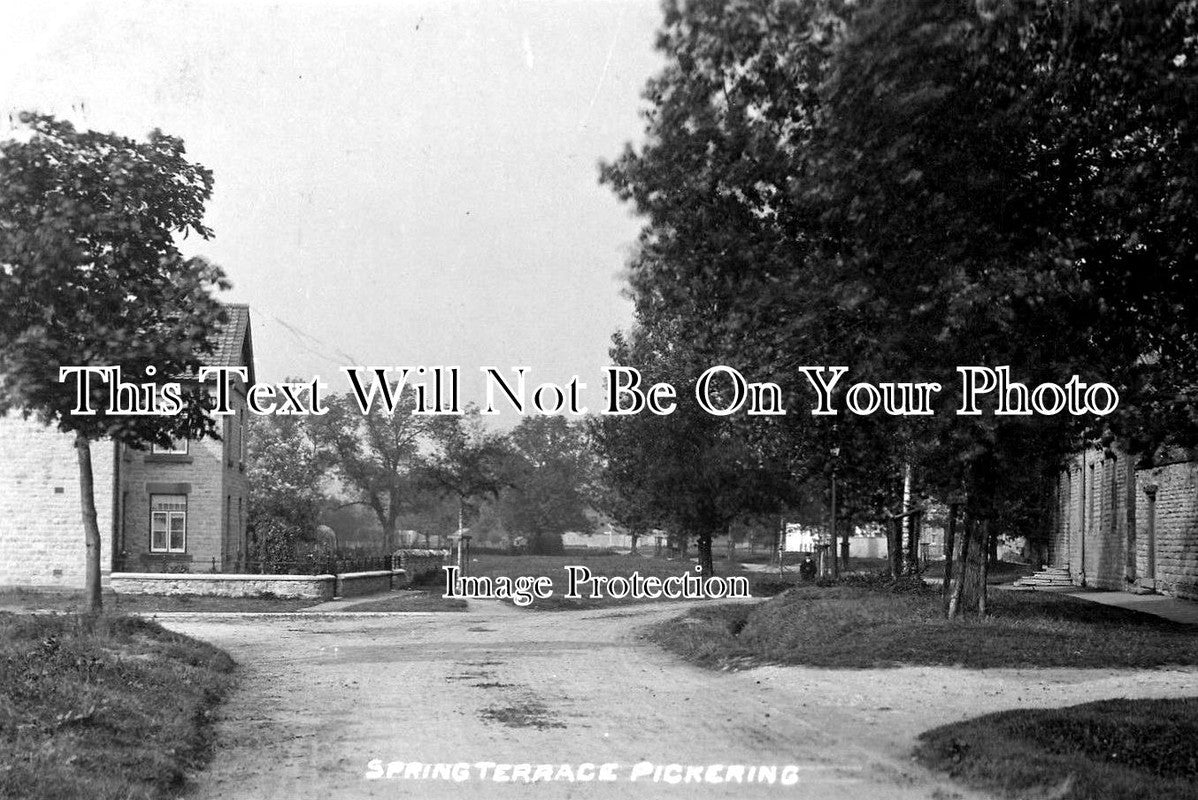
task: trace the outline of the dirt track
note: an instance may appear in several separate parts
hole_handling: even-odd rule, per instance
[[[164,615],[159,621],[227,649],[240,662],[241,682],[218,722],[219,745],[210,769],[198,776],[188,798],[222,798],[541,797],[814,798],[945,798],[974,796],[912,764],[909,753],[916,734],[935,725],[1003,708],[1065,705],[1108,697],[1193,694],[1198,672],[1184,671],[894,669],[848,671],[771,667],[719,674],[687,665],[636,637],[639,625],[680,612],[679,605],[585,612],[523,612],[491,603],[472,603],[470,613],[362,615]],[[472,766],[468,780],[368,778],[372,758],[383,762],[537,764],[570,765],[614,763],[615,781],[555,782],[496,782]],[[629,779],[640,761],[661,765],[794,765],[796,784],[685,783]]]

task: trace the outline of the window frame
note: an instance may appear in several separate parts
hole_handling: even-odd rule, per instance
[[[187,532],[188,494],[153,493],[149,497],[149,552],[156,554],[181,554],[187,552]],[[182,543],[177,547],[172,546],[172,522],[176,519],[181,519]],[[163,546],[156,546],[155,539],[155,524],[157,515],[162,515],[163,523],[161,530],[164,536]],[[181,502],[182,510],[173,508],[160,510],[155,508],[156,502],[159,498],[173,498],[172,504],[177,505]]]
[[[178,456],[189,455],[189,448],[190,440],[186,438],[171,441],[174,444],[182,442],[182,449],[165,449],[156,444],[151,443],[150,455],[169,455]]]

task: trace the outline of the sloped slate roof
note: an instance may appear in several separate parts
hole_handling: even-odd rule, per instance
[[[204,358],[204,365],[210,367],[232,367],[244,365],[248,368],[248,383],[254,383],[255,376],[249,306],[245,304],[224,303],[229,320],[213,335],[213,352]],[[196,380],[197,376],[190,372],[179,377],[184,380]]]
[[[215,367],[224,366],[236,366],[242,363],[242,355],[249,328],[249,307],[245,304],[224,304],[228,314],[228,322],[219,332],[216,337],[214,352],[206,358],[206,365]]]

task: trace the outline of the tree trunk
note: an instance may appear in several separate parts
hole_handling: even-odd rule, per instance
[[[958,508],[957,504],[951,503],[948,510],[948,524],[944,548],[945,564],[945,573],[942,588],[942,594],[944,602],[944,609],[947,617],[949,608],[953,575],[954,556],[956,534],[957,512]]]
[[[102,608],[101,585],[101,543],[94,497],[94,480],[89,439],[81,433],[77,433],[75,443],[79,468],[81,507],[85,541],[85,580],[83,605],[86,614],[98,614]]]
[[[980,559],[977,592],[977,609],[978,615],[983,617],[987,615],[988,575],[988,569],[990,562],[990,557]],[[982,535],[987,542],[997,542],[997,536],[991,534],[991,527],[988,520],[983,520],[978,524],[982,531]]]
[[[903,518],[897,517],[891,519],[887,525],[888,551],[890,566],[890,573],[892,578],[898,578],[902,573],[902,532]]]
[[[704,581],[714,575],[712,548],[712,532],[709,530],[704,530],[699,533],[698,540],[699,559],[700,573]]]
[[[638,554],[638,550],[637,547],[639,538],[639,534],[630,531],[631,549],[630,553],[634,555]]]
[[[985,609],[987,546],[987,539],[990,529],[989,520],[976,519],[967,514],[965,528],[965,540],[968,546],[967,556],[959,567],[961,582],[960,602],[957,611],[962,614],[972,612],[983,614]]]
[[[908,534],[907,551],[907,573],[911,575],[915,575],[919,573],[919,566],[918,551],[920,532],[920,516],[919,512],[912,512],[907,519]]]
[[[849,572],[850,556],[850,537],[853,526],[853,516],[850,514],[845,516],[845,523],[842,527],[841,553],[842,567],[845,572]]]
[[[952,557],[956,562],[956,566],[953,570],[952,582],[949,588],[949,599],[947,615],[950,620],[960,616],[965,590],[965,565],[969,558],[971,521],[968,515],[965,520],[965,533],[961,538],[956,552]]]

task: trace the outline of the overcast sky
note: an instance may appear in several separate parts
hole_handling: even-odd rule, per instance
[[[235,285],[225,299],[251,304],[259,381],[318,374],[332,380],[341,364],[462,365],[471,396],[478,365],[530,366],[534,379],[563,380],[576,373],[597,389],[611,333],[632,319],[620,275],[640,224],[597,180],[597,164],[642,134],[640,90],[661,63],[651,44],[661,15],[655,0],[471,2],[144,2],[22,3],[5,6],[0,32],[0,136],[11,131],[8,115],[29,108],[72,120],[78,126],[143,138],[154,126],[184,139],[190,157],[215,171],[215,190],[206,219],[216,238],[185,243],[186,253],[206,255],[224,267]]]

